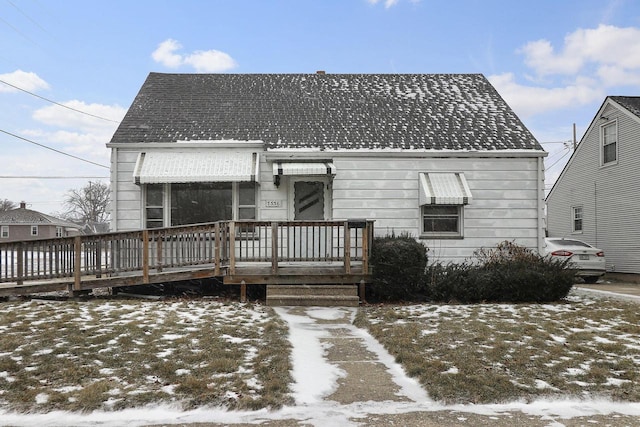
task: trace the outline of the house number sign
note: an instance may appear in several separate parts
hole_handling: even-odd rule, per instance
[[[282,200],[265,200],[265,207],[268,208],[274,208],[281,207]]]

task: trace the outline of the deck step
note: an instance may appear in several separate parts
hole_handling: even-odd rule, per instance
[[[358,289],[357,285],[267,285],[266,303],[270,306],[343,306],[358,306],[360,301],[358,294]]]

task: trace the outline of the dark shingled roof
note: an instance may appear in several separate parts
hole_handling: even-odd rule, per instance
[[[610,98],[621,105],[632,113],[639,117],[640,117],[640,97],[630,96],[611,96]]]
[[[543,150],[537,141],[482,74],[419,74],[415,75],[377,74],[170,74],[150,73],[110,143],[145,143],[199,140],[262,140],[267,148],[309,148],[325,150],[344,149],[402,149],[497,150],[512,149]]]
[[[22,207],[2,212],[0,212],[0,224],[5,225],[17,224],[30,225],[45,225],[70,226],[79,228],[77,225],[36,211]]]

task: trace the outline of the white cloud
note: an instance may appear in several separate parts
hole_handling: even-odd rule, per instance
[[[53,146],[63,151],[102,163],[108,163],[108,151],[106,147],[117,127],[119,122],[124,116],[126,109],[117,105],[91,104],[76,100],[72,100],[64,103],[63,105],[97,116],[109,119],[114,121],[104,120],[54,105],[41,108],[33,112],[33,119],[38,122],[55,128],[55,130],[39,129],[27,129],[22,131],[22,135],[48,146]]]
[[[579,29],[566,36],[561,51],[557,52],[548,40],[539,40],[528,43],[519,50],[525,57],[525,63],[541,76],[556,74],[569,75],[581,72],[587,65],[592,64],[597,68],[604,67],[615,67],[625,70],[634,70],[640,73],[640,29],[631,27],[623,28],[607,25],[601,25],[594,29]]]
[[[216,50],[200,51],[196,51],[190,54],[182,55],[175,52],[181,49],[182,45],[174,39],[167,39],[159,45],[157,49],[152,54],[152,58],[157,62],[169,68],[178,68],[184,65],[192,66],[198,72],[223,72],[237,67],[237,64],[231,56],[224,52]]]
[[[61,128],[73,128],[88,132],[101,131],[105,129],[109,129],[113,132],[118,123],[113,122],[120,122],[126,113],[126,109],[118,105],[90,104],[77,100],[71,100],[61,104],[74,110],[70,110],[56,105],[50,105],[34,111],[33,117],[36,121]],[[88,114],[79,113],[81,111]]]
[[[35,92],[42,89],[48,89],[49,85],[35,73],[31,72],[26,72],[21,70],[17,70],[11,73],[0,74],[0,79],[10,84],[31,92]],[[15,92],[17,89],[4,84],[0,84],[0,92]]]
[[[574,106],[587,104],[604,98],[605,94],[592,79],[584,78],[578,78],[572,83],[563,87],[546,88],[520,85],[516,82],[513,73],[505,73],[505,74],[489,76],[489,80],[505,100],[521,118],[528,117],[537,114]]]

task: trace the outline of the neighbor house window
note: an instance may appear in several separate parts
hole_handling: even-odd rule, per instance
[[[602,164],[604,165],[616,162],[617,160],[617,143],[618,139],[617,132],[617,122],[615,121],[602,127]]]
[[[31,236],[38,236],[38,227],[37,225],[33,225],[32,227],[31,225]]]
[[[462,216],[462,205],[424,205],[421,207],[422,221],[422,235],[425,237],[460,237],[462,234],[461,230]]]
[[[6,226],[1,226],[0,235],[1,238],[9,238],[9,226],[4,225]]]
[[[56,227],[56,237],[63,237],[64,233],[63,232],[63,227]]]
[[[151,228],[211,222],[223,220],[256,219],[256,184],[252,182],[209,182],[201,183],[146,184],[145,213],[146,227]]]
[[[573,207],[572,209],[573,225],[573,231],[575,232],[579,232],[583,231],[583,208],[581,207]]]

